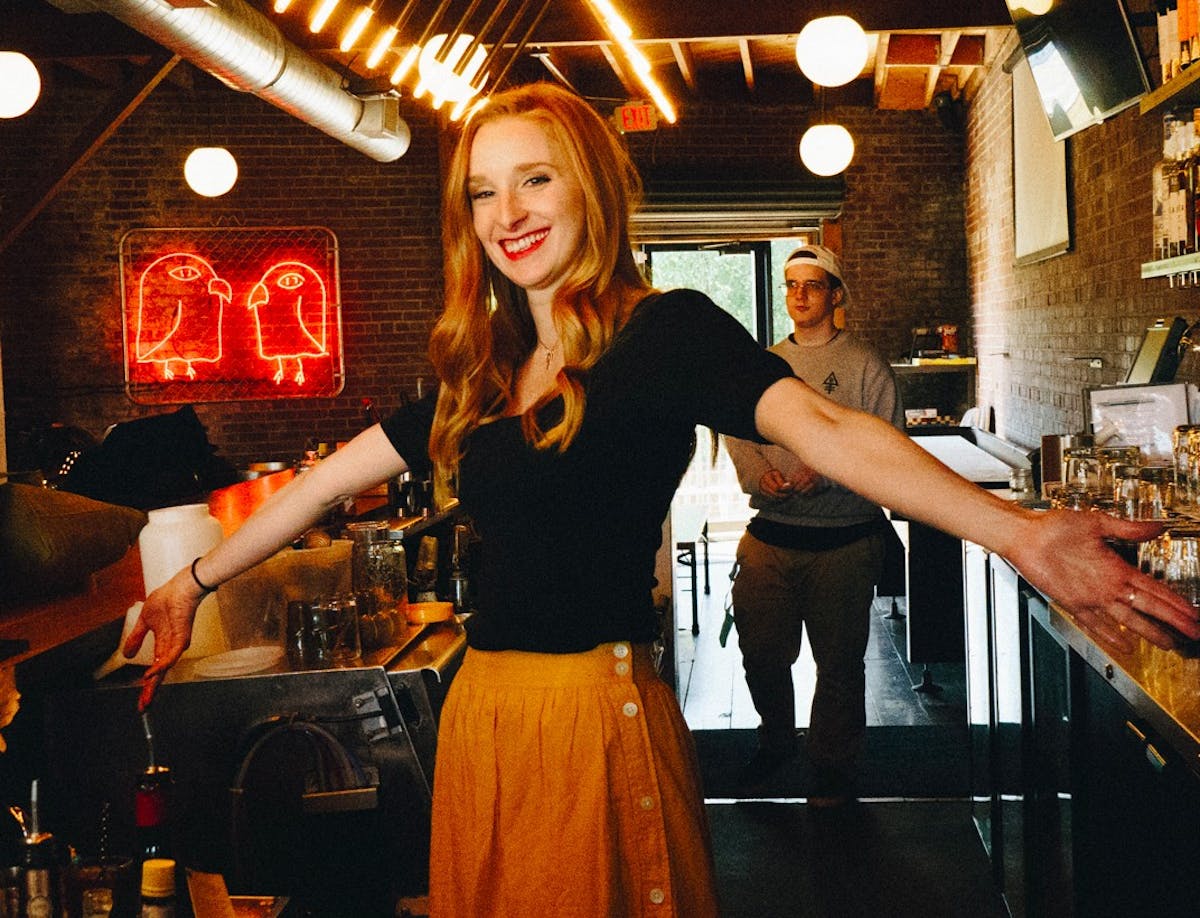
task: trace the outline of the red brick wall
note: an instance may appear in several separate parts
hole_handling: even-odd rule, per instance
[[[137,227],[322,225],[339,239],[346,369],[345,391],[337,398],[212,403],[195,406],[219,452],[236,463],[297,456],[307,439],[344,440],[362,427],[361,398],[370,397],[385,412],[416,391],[417,377],[430,378],[425,345],[442,290],[438,208],[438,147],[435,122],[417,105],[405,109],[413,135],[412,149],[394,164],[376,163],[260,101],[199,76],[193,89],[162,83],[0,258],[0,334],[9,453],[13,454],[22,431],[54,421],[76,425],[99,437],[109,424],[170,409],[134,405],[123,392],[118,246],[123,233]],[[944,129],[932,113],[881,112],[850,107],[830,110],[854,133],[859,149],[846,177],[847,197],[842,224],[845,260],[854,298],[848,322],[893,357],[907,350],[911,327],[938,319],[969,323],[963,226],[962,138]],[[631,148],[642,165],[689,164],[756,170],[791,167],[809,113],[802,107],[701,106],[687,110],[682,124],[632,142]],[[0,124],[0,207],[7,214],[20,209],[22,194],[61,154],[106,98],[105,92],[62,71],[29,116]],[[204,200],[186,189],[181,178],[182,159],[194,144],[214,142],[229,146],[241,164],[238,185],[224,197]]]
[[[967,174],[966,235],[976,352],[979,356],[979,401],[995,408],[998,433],[1016,442],[1036,446],[1042,434],[1083,430],[1085,389],[1124,381],[1145,329],[1156,319],[1180,316],[1192,320],[1200,313],[1200,297],[1195,287],[1171,289],[1165,279],[1141,280],[1139,264],[1152,259],[1150,174],[1162,151],[1161,117],[1154,115],[1139,116],[1136,105],[1102,124],[1081,131],[1067,141],[1069,199],[1073,202],[1073,245],[1068,253],[1028,266],[1014,267],[1011,143],[1012,78],[998,66],[990,72],[970,111],[966,148]],[[1196,381],[1198,367],[1195,357],[1187,356],[1177,379]],[[1096,370],[1074,357],[1100,356],[1104,366]]]
[[[0,313],[9,452],[15,451],[21,430],[53,421],[77,425],[99,436],[109,424],[173,408],[136,406],[124,395],[118,249],[122,234],[136,227],[243,226],[325,226],[338,238],[346,380],[341,397],[199,404],[195,408],[221,453],[236,463],[297,456],[310,436],[330,441],[347,438],[364,426],[361,403],[368,396],[385,412],[416,391],[418,377],[431,378],[424,347],[442,292],[439,234],[439,173],[435,122],[419,112],[410,121],[413,139],[409,152],[395,163],[380,164],[250,95],[229,91],[204,77],[191,93],[164,82],[124,124],[0,258]],[[59,156],[104,97],[96,88],[57,84],[29,117],[0,125],[0,181],[5,209],[19,204],[21,190]],[[234,190],[219,199],[203,199],[187,189],[182,180],[182,160],[194,145],[215,142],[228,146],[239,161],[240,177]]]
[[[845,125],[856,141],[855,157],[845,173],[846,199],[841,220],[843,261],[852,297],[847,324],[893,358],[909,350],[912,326],[944,321],[970,324],[963,236],[964,177],[962,136],[947,130],[933,113],[884,111],[848,106],[829,108],[828,117]],[[689,106],[675,126],[663,127],[654,135],[629,135],[630,149],[641,164],[660,169],[685,169],[689,166],[726,167],[733,174],[795,171],[798,143],[812,116],[805,107]]]

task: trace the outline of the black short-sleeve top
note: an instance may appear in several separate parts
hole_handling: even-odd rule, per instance
[[[578,436],[565,452],[535,450],[524,440],[519,418],[506,418],[481,426],[469,435],[459,475],[459,498],[482,539],[476,614],[467,622],[468,645],[479,649],[574,653],[611,641],[652,641],[658,633],[652,602],[655,560],[665,515],[692,453],[696,425],[760,442],[753,418],[760,395],[777,380],[792,375],[787,362],[763,350],[736,320],[697,291],[677,290],[645,298],[586,379],[586,410]],[[415,470],[426,468],[431,411],[420,403],[388,417],[383,427],[396,449]],[[543,425],[563,410],[559,399],[544,407]]]

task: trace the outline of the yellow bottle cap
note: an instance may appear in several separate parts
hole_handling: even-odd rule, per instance
[[[147,859],[142,866],[141,896],[152,898],[163,898],[175,896],[175,874],[176,862],[172,859]]]

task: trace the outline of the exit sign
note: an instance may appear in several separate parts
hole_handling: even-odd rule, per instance
[[[614,118],[617,128],[623,133],[648,131],[657,130],[657,115],[654,106],[648,103],[632,103],[619,106],[614,110]]]

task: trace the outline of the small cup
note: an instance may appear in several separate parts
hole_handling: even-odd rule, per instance
[[[309,619],[314,651],[308,657],[310,664],[318,668],[356,666],[362,663],[362,649],[358,618],[359,610],[357,598],[352,594],[339,594],[312,604]]]
[[[1014,498],[1019,500],[1031,498],[1033,494],[1032,472],[1030,469],[1017,467],[1010,470],[1009,481],[1009,488]]]
[[[1052,507],[1059,509],[1064,509],[1076,511],[1089,511],[1092,507],[1092,496],[1086,489],[1076,486],[1067,486],[1058,491],[1052,499]]]
[[[139,896],[139,879],[133,859],[109,857],[100,859],[86,859],[72,864],[69,869],[67,888],[67,914],[81,918],[102,918],[109,915],[131,915],[136,914]]]

